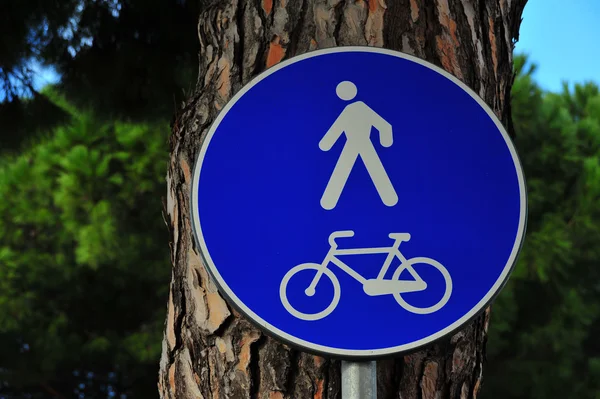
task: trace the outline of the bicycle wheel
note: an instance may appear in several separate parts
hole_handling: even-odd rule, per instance
[[[417,274],[412,265],[421,264],[425,264],[433,267],[441,273],[444,279],[445,285],[445,289],[443,297],[434,305],[427,307],[418,307],[411,305],[402,297],[403,293],[394,293],[393,295],[397,302],[405,309],[413,313],[420,314],[427,314],[435,312],[444,306],[448,301],[452,292],[452,281],[449,273],[445,267],[440,263],[432,259],[424,257],[415,258],[409,259],[398,267],[394,273],[392,279],[397,280],[405,269],[410,268]]]
[[[324,310],[314,313],[303,313],[294,308],[289,301],[287,295],[287,287],[290,280],[300,272],[307,270],[314,270],[315,274],[321,269],[321,265],[314,263],[304,263],[296,266],[287,272],[283,278],[280,285],[280,299],[285,308],[289,313],[298,318],[303,320],[312,321],[321,319],[329,315],[338,305],[341,294],[340,284],[334,273],[330,269],[325,269],[321,278],[326,275],[333,285],[334,290],[334,294],[328,306],[326,306]],[[308,298],[305,290],[303,290],[304,295]]]

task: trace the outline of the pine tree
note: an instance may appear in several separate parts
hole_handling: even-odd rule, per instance
[[[168,186],[167,210],[171,232],[173,272],[160,371],[159,390],[163,398],[340,398],[340,362],[299,352],[265,336],[227,304],[207,274],[192,238],[189,206],[191,169],[203,138],[214,118],[233,95],[256,74],[290,57],[318,48],[349,45],[369,45],[404,51],[440,66],[464,82],[480,95],[510,130],[510,92],[512,81],[512,51],[525,1],[476,1],[472,0],[398,1],[301,0],[277,1],[222,0],[206,2],[199,17],[200,73],[194,93],[178,117],[172,133]],[[489,316],[486,312],[451,337],[416,353],[379,362],[379,398],[475,398],[480,390]],[[375,66],[364,73],[378,73]],[[264,109],[265,118],[273,110]]]

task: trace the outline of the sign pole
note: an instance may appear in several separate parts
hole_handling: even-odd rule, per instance
[[[354,362],[342,361],[341,364],[342,388],[342,399],[377,399],[376,361],[362,362]]]

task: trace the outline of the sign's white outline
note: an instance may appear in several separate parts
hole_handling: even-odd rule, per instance
[[[254,78],[234,95],[220,112],[211,126],[203,141],[195,163],[191,189],[191,211],[193,220],[192,227],[203,259],[208,270],[222,292],[248,318],[267,332],[282,340],[298,346],[306,350],[328,355],[352,358],[372,358],[413,351],[446,336],[466,323],[481,312],[485,307],[499,292],[506,282],[515,263],[523,241],[526,226],[527,198],[523,169],[514,145],[504,127],[491,109],[474,91],[448,72],[428,62],[413,56],[393,50],[363,46],[343,46],[311,51],[291,58],[268,69]],[[203,236],[198,209],[198,190],[202,164],[211,140],[216,130],[229,111],[243,95],[260,82],[272,74],[288,66],[307,59],[324,55],[345,52],[364,52],[380,54],[401,58],[421,65],[443,76],[454,83],[473,98],[488,115],[502,135],[511,155],[518,179],[520,202],[519,224],[513,247],[505,267],[495,283],[485,296],[468,312],[449,326],[431,335],[414,342],[387,348],[358,350],[332,347],[313,343],[293,336],[268,323],[244,304],[229,287],[220,274],[211,257]]]

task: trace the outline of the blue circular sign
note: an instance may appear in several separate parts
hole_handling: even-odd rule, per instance
[[[239,91],[219,114],[204,140],[195,166],[192,191],[193,224],[200,251],[214,280],[233,304],[266,332],[309,351],[345,357],[368,358],[413,350],[450,333],[484,309],[507,280],[523,240],[526,220],[526,193],[523,172],[514,147],[502,125],[482,99],[452,75],[415,57],[384,49],[364,47],[341,47],[315,51],[287,60],[267,70]]]

